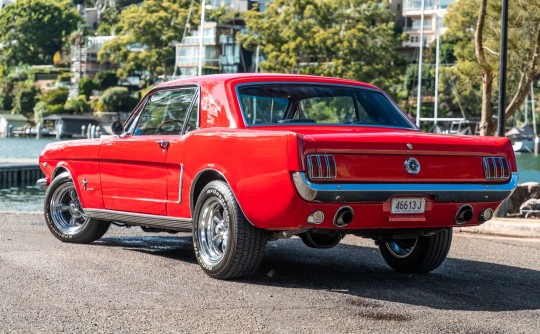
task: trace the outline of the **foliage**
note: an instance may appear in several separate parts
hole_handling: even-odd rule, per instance
[[[91,111],[91,109],[88,103],[85,95],[81,95],[76,98],[72,98],[68,99],[64,105],[64,108],[67,113],[74,114],[83,114],[87,113]]]
[[[187,19],[190,0],[147,0],[140,4],[128,7],[120,15],[119,22],[114,28],[118,33],[116,38],[104,44],[98,56],[99,60],[103,62],[108,62],[119,67],[118,76],[123,79],[135,72],[144,72],[146,76],[142,79],[148,84],[154,81],[161,75],[172,72],[172,67],[174,63],[174,50],[172,44],[183,34],[185,23]]]
[[[105,35],[107,36],[112,34],[115,32],[113,28],[119,23],[119,14],[120,16],[119,10],[115,7],[108,7],[102,14],[100,18],[99,25],[96,32],[97,35]]]
[[[495,98],[493,91],[497,88],[496,84],[498,75],[500,41],[501,37],[501,12],[500,1],[490,0],[472,0],[470,1],[458,1],[450,6],[445,21],[449,29],[444,38],[455,43],[453,55],[457,58],[457,64],[454,71],[458,79],[458,87],[482,87],[482,119],[481,130],[483,134],[493,133],[494,127],[492,112],[492,108]],[[538,56],[540,52],[540,3],[523,0],[510,1],[509,14],[508,49],[507,93],[510,99],[505,111],[505,119],[511,117],[523,102],[530,89],[533,78],[540,73]]]
[[[89,98],[92,94],[93,90],[97,89],[97,85],[93,79],[89,78],[82,78],[79,82],[78,90],[78,94],[81,95],[86,96],[84,97]]]
[[[61,50],[63,41],[77,26],[81,19],[80,15],[72,8],[69,1],[63,0],[59,1],[49,0],[19,0],[2,8],[0,15],[0,42],[3,46],[2,51],[3,59],[8,65],[29,64],[52,64],[53,56],[56,52]]]
[[[14,112],[22,115],[29,119],[33,117],[34,113],[33,109],[36,104],[37,100],[37,96],[40,90],[35,86],[30,84],[28,84],[20,88],[15,98],[14,105]]]
[[[98,111],[111,112],[128,112],[133,108],[137,101],[131,97],[127,88],[125,87],[112,87],[105,90],[99,99],[99,104],[97,105]]]
[[[113,71],[101,71],[96,74],[95,81],[97,88],[101,90],[105,90],[111,87],[117,86],[118,84],[118,78],[117,74]]]
[[[60,82],[70,82],[71,80],[72,75],[71,72],[63,72],[57,77],[57,81]]]
[[[63,88],[59,88],[48,90],[43,92],[39,98],[39,102],[35,105],[34,112],[42,117],[54,114],[61,114],[65,112],[64,106],[67,100],[68,96],[68,89],[61,87]]]
[[[259,65],[263,71],[323,75],[353,79],[370,82],[387,89],[393,86],[399,76],[402,59],[395,51],[400,45],[400,38],[394,33],[393,14],[390,10],[386,1],[381,5],[380,1],[363,0],[276,0],[269,4],[264,12],[249,11],[244,15],[249,33],[240,35],[239,39],[243,46],[253,51],[259,45],[261,53],[268,57]]]

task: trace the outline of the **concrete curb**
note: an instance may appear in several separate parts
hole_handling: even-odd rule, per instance
[[[536,219],[502,219],[498,218],[490,221],[479,226],[467,227],[458,228],[459,232],[479,234],[495,235],[524,238],[540,238],[540,221]]]

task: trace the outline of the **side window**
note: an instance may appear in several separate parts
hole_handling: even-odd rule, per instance
[[[192,102],[197,90],[194,86],[189,88],[158,91],[150,96],[140,115],[133,133],[135,135],[176,134],[180,134],[184,125],[187,113],[189,112]]]

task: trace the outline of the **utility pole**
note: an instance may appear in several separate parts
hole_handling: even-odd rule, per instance
[[[506,98],[506,83],[507,61],[507,43],[508,35],[507,37],[508,23],[508,0],[502,0],[501,25],[500,59],[499,74],[499,94],[498,117],[498,127],[497,136],[503,137],[505,133],[505,120]]]

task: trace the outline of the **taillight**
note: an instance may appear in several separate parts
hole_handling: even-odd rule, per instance
[[[510,167],[509,163],[507,159],[503,157],[484,157],[483,160],[483,165],[485,177],[487,179],[508,179],[510,176]]]
[[[329,179],[336,178],[336,163],[333,155],[323,154],[313,154],[307,156],[307,164],[308,174],[310,179]]]

